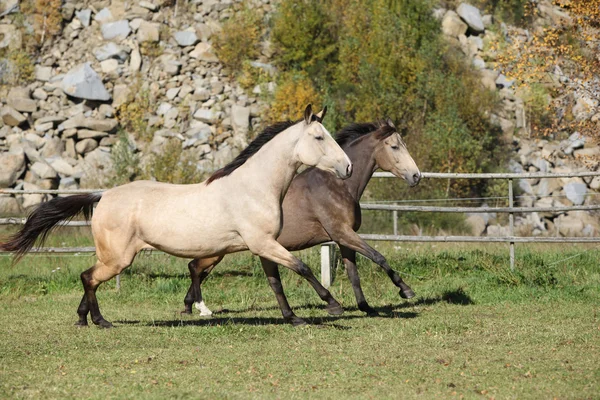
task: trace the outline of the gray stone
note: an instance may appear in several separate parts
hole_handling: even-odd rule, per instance
[[[103,119],[101,120],[97,119],[87,118],[82,115],[78,115],[74,117],[69,119],[58,126],[58,130],[61,131],[70,129],[81,128],[105,132],[109,132],[114,130],[118,126],[118,121],[114,119]]]
[[[201,61],[210,62],[217,62],[219,61],[217,57],[214,53],[212,46],[208,43],[202,42],[198,43],[193,51],[189,53],[189,57],[195,58]]]
[[[582,220],[574,216],[568,215],[561,215],[554,220],[556,228],[558,227],[560,234],[564,236],[577,236],[581,235],[584,228],[584,224]]]
[[[491,225],[487,227],[487,236],[492,237],[504,237],[509,236],[510,232],[508,227],[497,225]]]
[[[233,105],[231,112],[231,116],[232,126],[236,135],[247,135],[250,123],[250,107],[242,107],[237,105]]]
[[[74,178],[70,177],[60,178],[59,189],[62,190],[69,190],[78,189],[79,187],[76,180]]]
[[[129,56],[127,52],[120,46],[113,42],[109,42],[93,50],[95,56],[98,61],[103,61],[108,59],[113,58],[117,59],[123,62],[126,61]]]
[[[590,118],[597,112],[598,102],[597,100],[586,97],[579,97],[575,105],[572,110],[573,114],[577,120],[586,120]]]
[[[473,236],[479,236],[483,234],[486,228],[486,222],[482,216],[478,215],[474,214],[476,215],[471,215],[467,217],[465,221],[471,228],[471,232]]]
[[[113,16],[111,12],[108,8],[104,8],[101,10],[95,15],[94,20],[101,23],[107,22],[112,20]]]
[[[587,191],[587,186],[583,183],[571,182],[566,184],[563,188],[568,199],[575,205],[583,205]]]
[[[77,131],[77,138],[80,140],[91,138],[94,139],[100,139],[109,135],[108,134],[107,132],[84,129],[82,129]]]
[[[176,41],[178,45],[183,47],[192,46],[198,43],[198,38],[195,32],[191,31],[177,31],[179,32],[175,32],[173,36]]]
[[[89,9],[83,9],[85,10],[76,11],[75,14],[81,23],[83,27],[89,27],[91,18],[91,10]]]
[[[119,40],[123,40],[131,33],[131,29],[127,20],[122,20],[114,22],[103,23],[101,27],[101,32],[104,40],[112,40],[114,39]]]
[[[10,195],[4,194],[0,194],[0,216],[14,216],[18,215],[22,213],[22,209],[19,203],[16,198]]]
[[[478,32],[484,32],[485,28],[479,9],[471,5],[466,3],[461,3],[457,9],[457,13],[468,25],[473,31]]]
[[[175,87],[167,90],[166,95],[167,99],[172,100],[177,97],[178,93],[179,93],[180,89],[179,87]]]
[[[64,92],[69,95],[78,98],[90,100],[96,100],[105,101],[110,100],[111,96],[104,86],[103,82],[95,71],[91,67],[89,63],[84,63],[70,70],[64,77],[61,85]]]
[[[25,170],[25,154],[22,148],[18,148],[4,153],[0,153],[0,188],[6,188],[12,186]]]
[[[467,24],[464,23],[456,12],[450,10],[446,12],[442,21],[442,30],[444,34],[453,37],[457,37],[463,34],[465,34],[468,28]]]
[[[557,179],[547,178],[542,178],[538,184],[535,188],[535,191],[538,197],[545,197],[551,195],[554,191],[558,190],[562,187],[560,183]]]
[[[106,74],[111,74],[116,72],[119,68],[119,62],[115,59],[107,59],[109,60],[105,60],[100,63],[102,72]]]
[[[140,1],[139,4],[142,7],[147,9],[151,11],[156,11],[158,10],[158,6],[157,5],[152,3],[153,2],[145,1]]]
[[[486,29],[493,25],[493,15],[489,14],[487,14],[482,17],[482,21]]]
[[[145,21],[142,21],[137,31],[137,39],[139,43],[148,42],[158,42],[160,38],[159,37],[159,24]]]
[[[216,113],[211,110],[207,109],[199,109],[194,113],[193,117],[198,120],[206,123],[213,124],[217,121],[217,117]]]
[[[92,151],[98,147],[98,143],[93,139],[88,138],[80,141],[76,143],[75,148],[76,152],[83,155]]]
[[[534,194],[533,189],[531,185],[528,180],[522,179],[520,179],[518,184],[519,184],[520,189],[525,193],[528,194]]]
[[[35,89],[32,95],[33,98],[39,100],[46,100],[48,97],[48,95],[45,90],[41,88],[36,88],[38,89]]]
[[[53,129],[53,124],[52,122],[42,123],[37,123],[37,121],[34,127],[36,132],[46,132],[52,129]]]
[[[37,110],[37,106],[36,101],[31,99],[11,97],[10,94],[8,100],[8,105],[15,109],[17,111],[21,112],[32,113]]]
[[[582,149],[576,150],[573,153],[573,154],[575,158],[588,159],[597,159],[600,155],[600,147],[595,146],[597,147],[590,147]]]
[[[73,176],[75,172],[74,168],[67,162],[61,158],[57,158],[49,160],[49,163],[54,170],[62,176]],[[61,180],[61,185],[62,183],[62,178]]]
[[[475,57],[474,57],[472,61],[472,65],[477,69],[483,69],[486,67],[486,63],[485,62],[481,57],[477,56]]]
[[[61,156],[65,149],[65,145],[63,141],[58,137],[47,134],[44,136],[45,144],[41,150],[41,156],[45,158],[57,157]]]
[[[185,136],[195,139],[197,144],[203,144],[208,142],[212,134],[211,130],[209,125],[202,123],[203,125],[192,128],[185,132]]]
[[[19,0],[1,0],[0,3],[0,17],[11,13],[18,12],[19,10]]]
[[[41,203],[44,202],[47,196],[43,194],[24,194],[23,196],[22,209],[28,209]],[[23,187],[24,190],[31,191],[39,190],[42,188],[39,186],[28,182],[24,182]]]
[[[57,173],[56,172],[51,166],[46,163],[42,162],[35,162],[32,166],[31,164],[30,170],[36,174],[39,178],[44,179],[53,179],[57,177]]]
[[[590,188],[594,190],[599,190],[600,188],[600,176],[597,176],[593,178],[589,184]]]
[[[137,47],[132,50],[129,63],[129,70],[133,72],[136,72],[140,70],[142,62],[141,54],[138,48]]]
[[[28,120],[24,115],[17,111],[13,108],[9,106],[3,106],[0,110],[0,116],[2,119],[3,123],[9,126],[18,126],[22,124]]]
[[[43,66],[37,65],[39,66],[35,66],[35,74],[36,80],[47,82],[52,78],[52,67],[47,66]]]

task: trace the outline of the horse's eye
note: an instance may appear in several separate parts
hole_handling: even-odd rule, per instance
[[[392,145],[391,148],[395,150],[398,150],[399,148],[400,147],[396,145]]]
[[[324,140],[324,137],[322,136],[316,136],[315,139],[318,140]]]

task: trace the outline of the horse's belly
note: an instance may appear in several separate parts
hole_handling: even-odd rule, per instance
[[[169,238],[163,238],[154,242],[148,242],[154,247],[172,255],[184,258],[201,258],[224,255],[230,253],[247,250],[247,246],[238,233],[231,233],[226,233],[214,234],[209,236],[199,235],[193,237],[176,235]]]

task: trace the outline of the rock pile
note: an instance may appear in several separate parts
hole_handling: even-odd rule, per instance
[[[513,173],[536,172],[564,173],[589,171],[585,161],[600,158],[600,149],[594,143],[587,143],[585,138],[575,131],[568,140],[556,141],[529,139],[524,102],[515,92],[512,81],[498,71],[493,69],[497,55],[489,44],[499,42],[499,34],[486,30],[494,22],[491,15],[482,15],[476,7],[462,2],[455,11],[439,9],[434,14],[441,19],[442,29],[448,40],[463,51],[471,60],[473,65],[479,72],[482,84],[491,90],[497,90],[502,101],[500,110],[490,120],[501,128],[508,143],[513,143],[516,155],[507,168]],[[600,177],[594,178],[576,178],[521,180],[517,189],[518,205],[525,207],[559,207],[578,205],[598,204],[598,191],[600,187]],[[566,212],[530,213],[514,218],[518,233],[528,235],[594,236],[600,233],[600,224],[597,212],[572,211]],[[474,235],[508,236],[507,224],[499,224],[494,214],[472,214],[466,217]],[[577,120],[593,118],[600,119],[599,105],[583,93],[573,92],[576,104],[572,111]],[[569,16],[558,7],[547,1],[541,1],[538,5],[542,18],[536,23],[541,26],[549,26],[558,21],[570,20]],[[526,44],[530,35],[526,30],[502,25],[503,35],[512,29]],[[569,79],[558,70],[554,79]]]
[[[67,0],[63,5],[64,29],[52,44],[43,48],[35,69],[35,81],[25,87],[14,87],[0,91],[0,188],[29,189],[84,188],[104,186],[112,168],[111,148],[117,141],[117,134],[121,127],[117,118],[118,107],[132,98],[132,91],[145,91],[157,107],[146,117],[149,129],[156,130],[150,144],[136,143],[142,158],[153,152],[159,153],[167,140],[173,138],[180,140],[185,152],[198,161],[199,171],[211,171],[225,165],[247,144],[249,132],[259,123],[262,105],[257,98],[242,89],[219,62],[212,46],[213,35],[221,30],[221,23],[234,13],[236,0],[181,2],[176,6],[164,6],[165,0],[132,2],[121,0],[83,1]],[[17,46],[19,32],[16,28],[13,14],[9,12],[0,18],[0,47]],[[34,200],[26,201],[27,196],[2,196],[0,200],[0,214],[13,214],[33,204]],[[271,12],[270,0],[256,0],[251,4],[260,11]],[[262,56],[258,61],[269,68],[268,59]],[[144,55],[144,48],[152,50],[152,55]]]

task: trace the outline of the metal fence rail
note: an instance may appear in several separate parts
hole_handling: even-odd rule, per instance
[[[508,207],[442,207],[383,204],[361,204],[362,210],[376,210],[389,211],[393,213],[394,229],[394,235],[363,234],[359,235],[367,240],[384,241],[419,242],[456,242],[509,243],[510,259],[510,268],[514,271],[514,243],[600,243],[600,237],[519,237],[514,235],[514,213],[586,211],[600,210],[600,205],[589,205],[554,207],[514,207],[513,180],[518,179],[564,178],[583,177],[595,177],[600,176],[600,172],[583,171],[570,173],[484,173],[480,174],[458,173],[422,173],[423,178],[436,179],[508,179]],[[509,235],[504,237],[456,236],[406,236],[397,234],[397,215],[398,211],[411,212],[485,213],[509,213]],[[327,243],[321,246],[321,277],[323,283],[326,287],[330,285],[331,270],[333,255],[333,243]],[[0,194],[60,194],[65,195],[95,193],[106,189],[48,190],[35,190],[31,191],[11,189],[0,189]],[[53,247],[34,249],[34,253],[52,253],[56,254],[73,253],[95,253],[95,247],[81,247],[61,248]],[[0,225],[21,225],[26,222],[26,218],[0,218]],[[91,223],[85,221],[70,221],[60,224],[64,226],[87,226]],[[374,178],[394,178],[393,174],[386,172],[378,172],[373,175]]]

